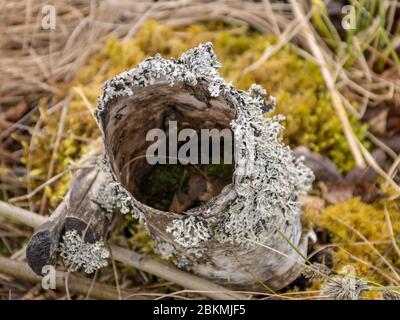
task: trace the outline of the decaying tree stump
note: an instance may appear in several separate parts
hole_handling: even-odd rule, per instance
[[[179,267],[231,287],[251,289],[264,283],[270,288],[281,289],[297,278],[301,269],[301,257],[294,247],[304,254],[307,247],[307,237],[303,236],[300,221],[300,205],[298,197],[309,189],[313,180],[313,174],[301,161],[293,156],[289,148],[281,143],[279,134],[283,128],[280,124],[281,116],[265,117],[265,113],[271,111],[275,102],[260,86],[254,86],[247,92],[236,89],[221,78],[218,73],[219,64],[209,43],[187,51],[177,60],[166,60],[159,56],[146,59],[137,67],[113,78],[104,84],[104,93],[100,98],[96,113],[103,135],[105,158],[95,169],[84,171],[77,177],[67,197],[55,212],[53,221],[33,236],[27,252],[30,265],[37,273],[44,261],[54,262],[54,251],[65,229],[76,229],[81,233],[89,225],[94,227],[86,234],[85,241],[92,243],[101,239],[101,233],[108,220],[104,217],[117,211],[131,214],[142,220],[157,244],[156,250],[163,258],[171,260]],[[216,196],[199,206],[188,210],[182,214],[157,210],[144,203],[143,185],[154,167],[146,159],[146,150],[152,142],[146,141],[146,134],[152,129],[157,128],[165,130],[169,121],[177,121],[178,129],[191,128],[197,131],[204,128],[231,129],[234,136],[235,162],[232,183],[228,185]]]

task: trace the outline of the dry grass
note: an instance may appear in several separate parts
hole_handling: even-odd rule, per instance
[[[277,35],[280,41],[264,53],[258,61],[243,70],[243,74],[254,69],[288,43],[304,57],[319,64],[341,121],[346,138],[356,161],[359,166],[369,165],[382,176],[396,192],[391,199],[396,199],[400,194],[400,189],[394,178],[400,158],[386,146],[383,150],[393,158],[393,164],[389,172],[385,172],[356,138],[347,119],[346,111],[361,118],[367,109],[388,101],[400,104],[400,80],[375,71],[374,66],[379,59],[385,58],[389,70],[399,66],[394,52],[400,48],[400,32],[393,36],[389,32],[395,23],[394,12],[400,5],[398,1],[381,1],[389,8],[384,25],[379,18],[373,18],[363,31],[353,35],[351,43],[335,38],[335,46],[330,45],[326,35],[322,37],[317,25],[310,22],[317,10],[302,5],[302,1],[281,2],[267,1],[256,2],[235,0],[197,1],[129,1],[125,0],[87,1],[78,0],[72,1],[52,0],[45,3],[54,5],[57,15],[57,29],[44,31],[41,25],[41,11],[43,4],[32,0],[18,0],[12,1],[0,0],[0,114],[24,100],[32,106],[28,113],[0,133],[0,167],[13,167],[14,171],[0,172],[0,184],[3,195],[18,197],[18,206],[32,210],[28,197],[38,190],[27,190],[15,177],[24,175],[24,168],[19,162],[22,150],[16,149],[9,151],[1,146],[8,143],[13,132],[22,128],[33,136],[40,133],[40,120],[35,123],[31,118],[36,111],[39,98],[57,95],[66,97],[50,107],[49,111],[62,109],[59,130],[56,137],[53,155],[57,150],[57,144],[63,133],[63,120],[68,108],[68,96],[60,90],[60,83],[68,83],[93,54],[99,50],[110,37],[125,39],[131,38],[146,20],[155,19],[172,26],[184,26],[207,20],[216,20],[249,26],[260,32]],[[149,280],[147,274],[138,272],[135,276],[144,284],[138,290],[137,295],[152,298],[172,297],[185,299],[202,297],[201,293],[192,290],[184,290],[168,282],[155,283]],[[20,251],[20,238],[29,236],[30,231],[1,221],[0,236],[11,255]],[[131,280],[119,275],[125,270],[119,265],[113,263],[113,270],[96,279],[116,284],[118,291],[132,286]],[[0,283],[14,290],[25,292],[20,298],[55,298],[50,294],[43,294],[35,286],[19,288],[9,277],[0,275]],[[351,67],[344,68],[350,51],[359,48],[366,52],[353,58]],[[48,184],[59,177],[55,173],[51,164],[48,170]],[[343,92],[350,93],[357,102],[357,108],[348,101]],[[298,298],[303,292],[295,292],[292,298],[289,293],[278,296],[283,299]],[[42,196],[40,213],[44,215],[47,198]],[[15,241],[4,240],[4,233],[11,236]],[[270,298],[270,294],[258,294],[258,298]],[[379,44],[386,40],[385,50],[381,50]],[[8,296],[7,290],[3,289],[0,296]],[[381,141],[371,139],[379,148]],[[87,106],[91,111],[94,107],[87,101]],[[398,250],[392,234],[393,246]],[[78,92],[85,101],[84,93]]]

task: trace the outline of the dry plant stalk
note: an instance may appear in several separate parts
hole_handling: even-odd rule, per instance
[[[304,13],[301,8],[299,3],[295,0],[291,0],[294,13],[298,20],[302,21],[302,27],[310,49],[320,67],[322,75],[325,81],[327,88],[330,92],[333,105],[336,110],[343,127],[343,131],[346,137],[351,151],[358,167],[365,167],[365,162],[361,151],[360,151],[357,139],[353,131],[345,110],[343,104],[342,100],[327,65],[327,62],[320,48],[308,23],[304,23],[305,17]]]
[[[136,299],[144,299],[145,297],[138,295],[133,295],[135,293],[124,290],[117,291],[114,287],[107,285],[96,283],[93,284],[91,280],[78,275],[68,275],[68,279],[66,283],[67,274],[58,270],[55,284],[57,289],[65,291],[68,290],[74,293],[86,296],[89,298],[103,299],[108,300],[118,300],[119,298],[126,299],[133,297]],[[27,281],[33,283],[42,283],[42,277],[35,274],[26,263],[16,261],[12,259],[3,257],[0,256],[0,272],[9,275],[18,279]]]

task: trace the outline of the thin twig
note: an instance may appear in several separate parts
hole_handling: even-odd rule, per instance
[[[230,300],[231,299],[245,299],[246,297],[236,293],[221,286],[215,284],[205,279],[201,278],[180,270],[174,267],[145,256],[120,247],[114,245],[111,247],[114,259],[138,269],[153,274],[166,280],[171,281],[188,289],[193,290],[198,290],[203,291],[205,296],[214,299]]]
[[[400,257],[400,249],[398,245],[394,235],[393,228],[390,215],[387,208],[386,203],[384,206],[384,210],[385,218],[387,226],[389,233],[390,239],[392,243],[392,245],[399,257]]]
[[[56,157],[59,147],[64,129],[65,119],[69,108],[69,104],[70,98],[68,95],[64,100],[64,101],[59,121],[59,126],[57,132],[55,141],[52,149],[52,153],[50,161],[49,166],[47,177],[47,180],[51,178],[53,174],[55,167],[56,161]],[[42,198],[40,203],[39,214],[43,214],[47,204],[47,197],[46,193],[43,193]]]
[[[44,183],[39,186],[27,194],[9,199],[9,202],[13,203],[32,198],[35,195],[42,190],[48,185],[49,185],[59,179],[65,174],[74,170],[84,169],[88,168],[92,168],[90,166],[82,167],[84,166],[77,167],[79,166],[76,166],[68,168],[54,176],[49,179]]]

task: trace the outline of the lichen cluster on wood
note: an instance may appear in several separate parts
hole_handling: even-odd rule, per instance
[[[68,270],[73,271],[77,271],[83,269],[86,273],[90,274],[107,265],[107,260],[109,257],[109,253],[105,246],[103,241],[97,241],[94,243],[88,243],[83,240],[76,230],[70,230],[65,233],[62,238],[59,249],[60,251],[60,256]]]

